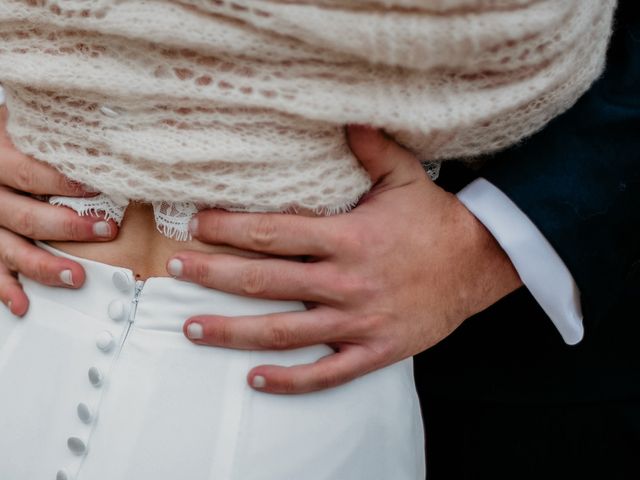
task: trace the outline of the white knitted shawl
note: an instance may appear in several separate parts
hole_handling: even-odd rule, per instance
[[[188,239],[186,223],[198,207],[211,206],[240,211],[290,211],[303,208],[322,213],[344,212],[370,187],[369,177],[347,148],[343,125],[356,122],[381,127],[418,155],[435,177],[439,160],[473,157],[502,149],[542,128],[549,120],[571,106],[601,72],[616,0],[0,0],[0,77],[10,114],[8,130],[18,149],[51,164],[71,178],[104,193],[91,200],[51,199],[56,204],[71,206],[81,213],[102,210],[119,222],[130,199],[153,202],[160,231],[175,238]]]

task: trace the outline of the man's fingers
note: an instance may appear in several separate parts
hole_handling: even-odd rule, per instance
[[[59,287],[76,288],[81,287],[85,280],[85,273],[83,268],[72,260],[56,256],[39,248],[17,235],[4,229],[0,229],[0,262],[9,270],[17,272],[42,284]]]
[[[300,255],[323,256],[331,253],[332,237],[330,228],[331,218],[325,218],[283,214],[257,213],[236,213],[217,210],[204,210],[194,217],[190,225],[191,232],[194,237],[204,242],[214,244],[228,244],[242,249],[284,256],[296,256]]]
[[[343,345],[337,353],[326,356],[311,364],[289,367],[270,365],[258,366],[250,371],[247,378],[250,385],[257,390],[270,393],[285,394],[302,394],[336,387],[363,375],[369,372],[375,364],[369,357],[370,353],[365,348],[355,345]]]
[[[14,192],[4,187],[0,187],[0,225],[12,231],[31,239],[38,240],[83,241],[107,241],[113,239],[117,232],[117,225],[112,221],[107,221],[97,216],[80,216],[71,209],[53,206],[49,204]]]
[[[12,273],[4,265],[0,264],[0,299],[2,302],[11,313],[17,316],[22,316],[28,311],[29,302],[27,297],[18,281]]]
[[[167,271],[174,277],[196,283],[210,288],[240,295],[267,299],[308,301],[332,304],[342,301],[343,294],[337,291],[337,282],[333,275],[329,273],[324,263],[305,263],[289,260],[269,258],[257,259],[225,254],[209,254],[189,251],[191,252],[180,252],[167,262]]]
[[[349,323],[339,311],[321,307],[307,311],[277,313],[260,316],[228,317],[203,315],[190,318],[185,324],[183,329],[186,336],[195,343],[203,345],[250,350],[283,350],[344,340],[349,337]]]

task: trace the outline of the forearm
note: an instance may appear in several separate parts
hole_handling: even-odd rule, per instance
[[[557,328],[566,343],[572,345],[578,343],[584,335],[579,291],[573,277],[562,260],[537,227],[506,195],[485,179],[479,177],[456,194],[460,200],[488,229],[503,249],[513,264],[523,283]]]

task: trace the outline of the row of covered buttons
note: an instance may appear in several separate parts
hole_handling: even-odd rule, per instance
[[[126,303],[122,300],[117,299],[110,302],[107,309],[108,317],[117,322],[121,322],[127,318],[129,314],[129,309]],[[116,289],[125,294],[131,294],[133,289],[133,283],[127,274],[121,271],[116,271],[112,277],[112,282]],[[103,330],[96,338],[96,345],[98,349],[105,353],[110,352],[114,347],[116,342],[113,334],[107,330]],[[67,439],[67,446],[71,453],[78,456],[86,454],[87,450],[87,443],[81,438],[76,436],[72,436]],[[83,423],[88,425],[92,423],[96,418],[95,414],[86,403],[80,402],[76,408],[78,417]],[[95,366],[91,366],[88,371],[88,379],[93,387],[98,388],[102,386],[104,382],[104,376],[101,370]],[[68,473],[64,470],[57,471],[56,480],[72,480]]]
[[[113,300],[108,307],[108,314],[111,319],[118,322],[125,320],[128,317],[129,311],[127,304],[121,300]],[[113,274],[112,279],[114,286],[123,293],[130,294],[132,290],[133,286],[132,282],[128,275],[121,271],[118,271]]]

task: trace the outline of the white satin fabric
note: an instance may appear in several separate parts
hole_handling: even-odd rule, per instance
[[[527,216],[507,195],[484,178],[478,178],[458,192],[457,197],[470,211],[491,233],[511,260],[523,283],[556,327],[565,342],[569,345],[574,345],[580,342],[584,336],[583,319],[579,289],[571,273],[553,247],[536,226]]]
[[[251,367],[264,363],[288,365],[312,362],[332,351],[323,345],[283,352],[240,351],[192,345],[182,334],[183,323],[190,315],[212,313],[235,316],[304,309],[301,303],[252,299],[216,291],[170,278],[153,278],[136,283],[130,270],[73,257],[46,247],[55,253],[73,258],[86,268],[87,282],[80,290],[55,289],[21,278],[31,302],[28,314],[20,320],[3,309],[0,313],[0,478],[10,480],[233,480],[424,479],[423,431],[410,358],[340,387],[317,393],[292,396],[272,395],[256,392],[247,386],[246,375]]]

